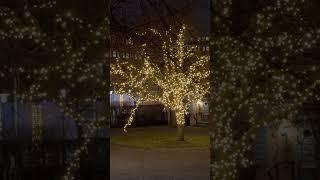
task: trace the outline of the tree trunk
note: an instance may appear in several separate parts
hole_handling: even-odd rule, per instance
[[[168,125],[172,127],[176,127],[178,123],[177,122],[176,112],[175,111],[170,109],[168,112],[168,119],[169,117]]]
[[[184,133],[185,125],[179,125],[179,123],[177,129],[178,127],[178,141],[184,141],[185,140],[184,137]]]
[[[185,113],[181,110],[175,110],[175,116],[177,128],[178,134],[178,141],[184,141],[184,136],[185,122],[184,115]]]

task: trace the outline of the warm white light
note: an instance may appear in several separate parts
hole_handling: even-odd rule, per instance
[[[176,118],[178,126],[185,126],[184,115],[192,103],[202,99],[208,94],[209,90],[209,57],[205,55],[199,55],[195,52],[196,46],[189,48],[185,38],[186,28],[184,25],[179,31],[177,40],[172,37],[169,32],[163,34],[158,32],[154,29],[150,29],[154,36],[155,35],[159,36],[163,40],[161,49],[160,50],[163,55],[162,60],[164,63],[164,67],[160,67],[159,64],[154,63],[146,49],[149,44],[143,44],[142,47],[141,58],[140,64],[131,64],[128,62],[122,62],[119,60],[111,65],[112,79],[112,84],[117,94],[121,94],[125,93],[136,99],[139,98],[139,101],[159,102],[165,105],[169,109],[176,111]],[[126,128],[132,123],[133,118],[131,115],[125,127]],[[131,112],[134,113],[136,108]],[[136,106],[140,106],[138,102]]]

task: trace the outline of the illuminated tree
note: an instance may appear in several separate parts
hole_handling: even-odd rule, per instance
[[[142,59],[138,62],[123,62],[119,59],[111,65],[111,79],[112,85],[116,93],[126,93],[135,99],[138,105],[143,101],[159,102],[165,105],[165,107],[175,111],[179,136],[179,140],[184,140],[184,124],[185,126],[184,116],[191,103],[203,99],[208,92],[209,87],[208,78],[209,74],[208,67],[208,57],[197,55],[194,47],[187,48],[185,34],[186,28],[184,25],[179,31],[179,32],[175,40],[173,36],[172,37],[173,31],[168,31],[162,34],[153,29],[151,30],[151,34],[160,38],[162,43],[161,44],[160,51],[156,50],[156,54],[154,50],[147,53],[149,44],[143,44],[141,55]],[[132,111],[132,113],[125,128],[132,123],[133,118],[133,114],[137,107]],[[159,60],[155,58],[160,57]]]
[[[211,151],[212,155],[210,179],[215,180],[234,180],[238,178],[240,167],[248,167],[253,163],[247,155],[252,151],[252,144],[257,129],[261,127],[277,128],[282,121],[294,119],[303,103],[318,101],[319,97],[316,93],[319,81],[317,79],[318,67],[309,63],[304,55],[308,52],[312,54],[313,50],[319,46],[320,30],[318,26],[312,23],[312,19],[308,12],[312,6],[301,0],[279,0],[252,2],[244,3],[234,0],[211,1],[212,5],[211,66],[212,71],[210,81],[212,88],[210,92],[211,96],[210,111],[210,127]],[[299,60],[303,60],[303,67],[297,65]],[[248,11],[240,11],[241,8]]]
[[[74,150],[68,160],[64,179],[74,179],[74,172],[78,170],[80,159],[80,155],[87,151],[87,145],[91,142],[92,138],[99,128],[107,126],[107,106],[103,114],[101,119],[97,121],[90,120],[86,118],[80,113],[79,106],[84,100],[93,102],[99,99],[105,101],[109,94],[108,63],[104,55],[106,48],[107,36],[109,32],[109,21],[107,17],[107,9],[96,13],[93,18],[76,8],[65,8],[62,1],[36,1],[30,2],[26,1],[23,3],[17,3],[17,7],[5,6],[0,7],[0,42],[10,47],[2,47],[1,56],[10,54],[12,58],[1,62],[0,72],[1,80],[5,80],[14,77],[20,80],[16,92],[16,96],[19,101],[34,102],[43,100],[55,103],[59,106],[66,116],[74,120],[81,131],[80,140],[80,146]],[[100,1],[101,8],[107,8],[107,2]],[[106,102],[106,106],[110,103]]]

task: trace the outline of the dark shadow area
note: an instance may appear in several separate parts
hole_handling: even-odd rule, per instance
[[[109,91],[110,87],[109,74],[109,62],[105,57],[109,44],[110,5],[108,0],[97,0],[93,1],[85,0],[50,0],[46,1],[28,0],[1,0],[0,5],[0,157],[0,180],[61,180],[72,179],[81,180],[110,179],[110,161],[109,114],[110,110]]]

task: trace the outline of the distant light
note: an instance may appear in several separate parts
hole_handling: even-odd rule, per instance
[[[290,123],[288,121],[284,120],[285,121],[282,121],[280,125],[278,130],[280,135],[282,136],[286,136],[288,133],[288,131],[290,127]]]
[[[60,89],[60,94],[62,98],[66,98],[67,93],[66,89]]]
[[[203,106],[203,102],[199,100],[198,102],[197,100],[197,104],[201,106],[202,104]]]
[[[9,94],[0,94],[0,99],[1,103],[6,103],[7,101],[7,97],[8,99]]]

